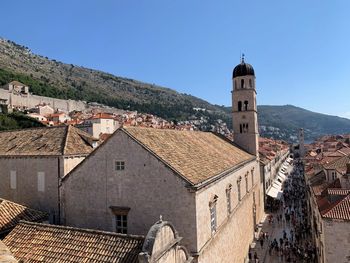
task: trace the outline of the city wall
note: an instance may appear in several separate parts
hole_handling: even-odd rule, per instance
[[[74,110],[79,111],[85,110],[87,107],[87,103],[82,101],[68,100],[59,99],[55,98],[40,96],[30,94],[15,94],[4,89],[0,89],[0,99],[6,99],[8,104],[12,107],[29,108],[33,108],[39,104],[47,104],[56,110],[58,109],[62,111],[69,112]]]

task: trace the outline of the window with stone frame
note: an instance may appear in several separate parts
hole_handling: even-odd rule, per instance
[[[241,180],[242,180],[241,176],[240,176],[237,181],[237,189],[238,197],[238,201],[241,201]]]
[[[126,207],[111,206],[110,209],[111,209],[113,214],[114,214],[115,220],[115,232],[118,233],[127,234],[128,232],[128,214],[130,210],[130,208]]]
[[[216,208],[218,196],[216,194],[211,200],[209,203],[210,218],[210,222],[211,232],[212,234],[216,232],[217,228],[217,212]]]
[[[17,176],[16,171],[10,171],[10,189],[16,189],[17,187]]]
[[[45,173],[43,172],[37,172],[37,187],[39,192],[45,192]]]
[[[230,183],[226,189],[226,193],[227,205],[227,213],[230,214],[231,214],[232,210],[231,212],[232,209],[231,196],[232,185]]]
[[[119,161],[115,161],[115,171],[120,171],[125,170],[125,161],[123,161],[117,160]]]

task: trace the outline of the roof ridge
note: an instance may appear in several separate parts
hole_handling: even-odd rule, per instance
[[[68,230],[83,232],[94,234],[105,235],[114,236],[124,238],[137,239],[141,240],[141,239],[145,240],[145,237],[141,235],[137,235],[125,234],[111,232],[100,230],[83,228],[73,227],[70,226],[56,225],[41,223],[33,222],[22,220],[20,220],[18,226],[23,225],[28,225],[40,227],[45,227],[57,229]]]
[[[349,194],[343,197],[337,201],[333,203],[329,209],[327,209],[327,211],[323,213],[323,216],[334,218],[330,215],[326,215],[328,214],[333,210],[335,209],[343,203],[347,201],[349,201],[350,203],[350,192]]]
[[[24,131],[32,130],[47,129],[63,128],[67,126],[44,126],[42,127],[35,127],[25,128],[21,128],[9,130],[2,130],[1,129],[0,134],[3,133],[17,132]]]
[[[65,131],[65,134],[62,147],[62,155],[65,155],[66,151],[66,150],[68,139],[69,134],[70,130],[70,126],[72,125],[68,125]]]
[[[0,198],[0,205],[3,204],[8,203],[16,205],[16,206],[20,206],[20,207],[28,209],[33,211],[40,212],[44,214],[48,214],[47,213],[33,208],[17,203],[6,199]]]

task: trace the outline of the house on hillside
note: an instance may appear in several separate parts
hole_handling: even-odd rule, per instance
[[[59,190],[61,179],[87,156],[91,153],[96,145],[96,140],[88,134],[72,126],[64,126],[60,127],[50,127],[0,132],[0,191],[1,197],[20,204],[49,213],[51,222],[58,222],[60,213],[59,208],[60,201]]]
[[[67,114],[63,112],[58,112],[51,114],[47,115],[47,119],[50,121],[51,121],[56,124],[59,124],[64,123],[70,120],[71,119],[68,114]]]
[[[88,157],[62,179],[61,222],[68,225],[86,228],[92,228],[121,233],[145,235],[156,219],[161,215],[171,221],[179,232],[184,234],[183,243],[200,262],[218,262],[218,254],[229,263],[234,256],[238,262],[243,262],[262,214],[263,202],[261,180],[259,176],[259,163],[256,157],[235,146],[232,142],[211,133],[135,127],[127,127],[119,129]]]
[[[94,137],[99,139],[101,135],[108,134],[112,134],[120,125],[113,115],[105,113],[99,113],[94,115],[88,119],[83,122],[85,123],[75,126],[86,132],[90,134]]]

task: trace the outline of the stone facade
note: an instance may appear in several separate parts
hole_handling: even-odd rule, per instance
[[[36,209],[50,213],[50,222],[58,222],[59,214],[59,204],[60,200],[58,190],[60,182],[60,178],[63,178],[70,170],[84,159],[84,157],[64,157],[60,156],[56,157],[43,157],[35,156],[31,157],[0,157],[0,179],[0,189],[1,197],[30,207]]]
[[[179,244],[182,238],[178,236],[178,234],[173,225],[169,222],[164,222],[161,220],[155,224],[151,227],[145,239],[142,251],[139,255],[139,263],[189,263],[193,261],[193,257],[190,257],[185,247],[184,247]]]
[[[244,76],[238,76],[233,78],[232,104],[233,120],[233,125],[234,141],[240,146],[248,152],[254,155],[258,156],[258,138],[259,136],[258,132],[257,111],[256,96],[255,83],[255,75],[246,75]],[[237,66],[238,67],[242,65],[243,64]]]
[[[350,258],[350,222],[342,220],[329,220],[323,219],[324,243],[323,251],[324,259],[320,262],[330,263],[335,262],[344,263],[348,263]]]
[[[236,168],[226,175],[212,183],[196,190],[190,188],[187,182],[181,178],[162,162],[122,131],[118,131],[69,174],[63,181],[62,191],[61,210],[62,222],[68,225],[87,228],[95,228],[110,231],[116,231],[116,217],[113,207],[128,208],[127,221],[127,232],[131,234],[141,234],[145,235],[155,220],[161,215],[166,219],[170,219],[178,231],[183,234],[184,238],[182,242],[199,262],[215,262],[214,257],[219,255],[226,262],[243,262],[254,235],[254,229],[262,216],[263,202],[261,179],[257,160],[253,160]],[[214,195],[218,196],[216,203],[217,229],[213,234],[211,230],[210,203]],[[115,171],[115,163],[119,159],[125,163],[125,171]],[[231,213],[228,212],[227,188],[231,184]],[[241,201],[238,200],[238,182],[240,182]]]
[[[58,224],[60,216],[60,199],[59,188],[61,183],[61,179],[77,165],[93,150],[95,139],[89,135],[78,129],[71,126],[61,126],[63,127],[40,128],[36,128],[13,131],[5,131],[0,133],[0,139],[2,143],[0,147],[0,197],[38,210],[44,211],[50,214],[50,221]]]

